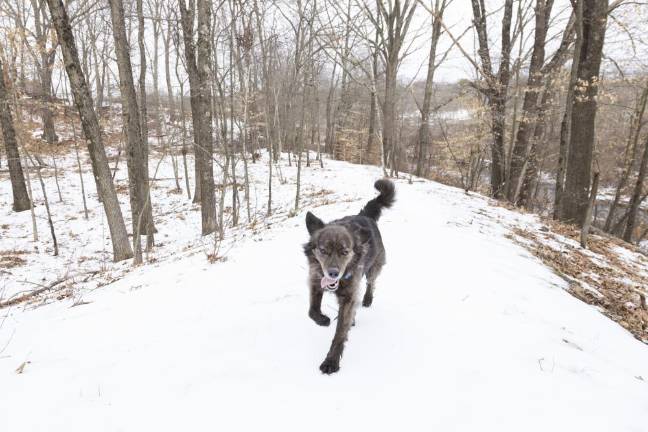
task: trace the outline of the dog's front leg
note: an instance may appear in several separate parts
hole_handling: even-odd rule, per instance
[[[349,330],[354,321],[356,309],[358,302],[354,295],[352,294],[348,296],[339,296],[339,309],[338,320],[335,334],[329,351],[324,361],[320,366],[320,370],[326,374],[336,373],[339,369],[339,363],[344,349],[344,345],[347,339]]]
[[[309,317],[319,325],[322,326],[328,326],[330,323],[330,318],[321,312],[321,305],[323,294],[323,292],[320,286],[319,281],[315,281],[311,277],[310,288],[310,298]]]

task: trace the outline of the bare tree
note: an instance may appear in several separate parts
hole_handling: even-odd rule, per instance
[[[638,210],[642,200],[643,187],[648,171],[648,136],[645,140],[643,155],[640,164],[634,189],[631,197],[629,210],[626,227],[623,234],[623,239],[628,242],[632,241],[633,234],[636,226]]]
[[[595,124],[597,109],[597,97],[599,85],[599,74],[603,50],[608,11],[608,0],[581,0],[582,4],[582,17],[577,15],[582,31],[582,43],[580,49],[577,70],[577,81],[574,90],[574,97],[571,118],[571,129],[568,152],[564,194],[561,205],[561,220],[581,225],[583,224],[588,203],[592,162],[595,140]]]
[[[432,17],[432,31],[430,43],[430,49],[428,61],[428,69],[425,84],[424,96],[423,101],[419,109],[421,117],[419,126],[417,147],[418,151],[415,174],[422,177],[425,158],[430,145],[430,117],[435,73],[438,66],[437,57],[437,48],[442,32],[442,22],[445,11],[451,0],[435,0],[430,10]]]
[[[518,124],[515,140],[512,146],[509,171],[507,182],[507,198],[511,203],[529,206],[532,198],[532,189],[538,170],[538,147],[545,131],[545,116],[552,98],[552,89],[557,71],[566,61],[572,44],[574,31],[574,15],[572,14],[565,27],[559,47],[545,64],[545,48],[551,21],[551,14],[553,7],[553,0],[537,0],[535,10],[535,31],[527,82],[525,87],[521,118]]]
[[[9,101],[9,97],[5,82],[2,60],[0,55],[0,126],[2,133],[7,161],[9,170],[13,196],[13,210],[19,212],[30,209],[31,205],[24,178],[12,115]]]
[[[119,73],[119,80],[122,103],[122,115],[124,127],[126,132],[128,176],[133,230],[133,240],[136,262],[141,262],[141,253],[139,221],[148,211],[151,201],[147,198],[148,190],[148,169],[146,168],[145,147],[140,121],[137,97],[133,81],[132,68],[124,18],[124,9],[122,0],[109,0],[111,12],[114,39]],[[147,235],[152,233],[151,227],[147,225]]]
[[[261,8],[257,0],[253,0],[252,7],[256,25],[256,31],[258,36],[261,58],[262,84],[265,102],[263,112],[264,119],[265,137],[267,142],[268,158],[268,198],[266,216],[272,215],[272,195],[273,163],[275,159],[275,151],[281,151],[278,147],[278,133],[276,125],[275,109],[273,91],[275,85],[274,78],[274,70],[276,63],[271,55],[270,51],[272,48],[272,39],[268,37],[264,28],[263,21],[265,10]]]
[[[624,153],[623,168],[617,186],[614,198],[609,209],[604,228],[605,231],[610,232],[612,227],[617,207],[624,189],[629,181],[631,170],[634,164],[639,147],[638,143],[643,123],[643,117],[648,105],[648,81],[645,82],[644,88],[637,102],[629,123],[629,131]]]
[[[486,96],[489,105],[491,116],[491,131],[493,142],[491,149],[491,193],[494,198],[500,198],[504,192],[505,174],[504,141],[506,114],[506,101],[510,77],[510,61],[512,42],[511,29],[513,6],[513,0],[505,0],[502,23],[500,59],[499,68],[497,74],[493,71],[487,25],[487,13],[483,0],[471,0],[475,28],[479,45],[478,52],[481,62],[480,72],[483,74],[485,83],[477,88]]]
[[[205,0],[197,0],[197,39],[195,48],[193,39],[194,29],[193,22],[195,13],[187,8],[184,0],[179,1],[184,39],[184,47],[187,70],[189,77],[193,126],[194,130],[194,150],[196,165],[200,167],[197,182],[200,181],[201,195],[202,235],[213,233],[217,228],[213,171],[213,143],[212,130],[211,87],[209,81],[209,69],[211,49],[210,42],[211,10],[210,4]]]
[[[187,156],[188,151],[187,146],[187,131],[185,109],[185,103],[184,84],[187,78],[181,77],[180,70],[180,60],[183,58],[179,52],[181,44],[180,43],[177,28],[173,34],[173,41],[176,52],[175,61],[175,75],[179,85],[179,92],[180,106],[179,115],[181,128],[182,144],[181,150],[182,156],[186,190],[188,199],[191,200],[191,193]],[[199,184],[199,177],[196,178],[196,183]]]
[[[55,132],[53,113],[51,108],[52,100],[52,75],[58,42],[55,38],[50,38],[51,25],[50,20],[46,13],[45,0],[31,0],[32,10],[33,8],[34,37],[36,48],[36,52],[31,48],[27,49],[33,57],[40,83],[40,96],[42,100],[41,116],[43,124],[43,131],[42,138],[46,140],[50,144],[58,141],[58,137]],[[27,47],[32,44],[26,43]]]
[[[538,101],[544,81],[544,76],[541,70],[545,59],[545,49],[547,34],[549,29],[553,0],[536,0],[535,11],[535,32],[533,48],[528,73],[528,78],[524,92],[524,99],[521,119],[518,125],[516,139],[512,149],[509,180],[507,186],[507,197],[509,201],[515,203],[519,194],[523,172],[528,144],[532,130],[537,121]]]
[[[417,5],[417,1],[403,0],[388,1],[376,0],[376,9],[371,8],[365,2],[364,9],[369,19],[376,29],[379,40],[379,51],[385,66],[385,78],[384,97],[382,105],[382,125],[383,131],[382,135],[383,147],[390,157],[384,160],[385,164],[389,163],[393,172],[395,168],[396,152],[397,106],[397,96],[396,89],[398,68],[402,60],[404,43]]]
[[[111,176],[101,134],[101,130],[94,110],[93,101],[85,77],[82,72],[78,54],[67,12],[61,0],[47,0],[54,26],[56,29],[73,95],[81,120],[87,143],[98,193],[101,198],[107,218],[112,240],[114,261],[127,259],[133,256],[123,218]]]

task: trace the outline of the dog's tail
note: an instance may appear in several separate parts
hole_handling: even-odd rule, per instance
[[[382,209],[391,207],[395,200],[395,187],[393,182],[387,179],[380,179],[375,182],[374,186],[380,193],[377,197],[369,201],[360,212],[359,215],[368,217],[374,219],[376,222],[380,218]]]

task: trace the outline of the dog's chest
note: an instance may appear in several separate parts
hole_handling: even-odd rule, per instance
[[[338,289],[334,293],[339,296],[343,296],[347,295],[352,292],[354,288],[353,279],[354,278],[350,278],[348,279],[344,279],[340,280]]]

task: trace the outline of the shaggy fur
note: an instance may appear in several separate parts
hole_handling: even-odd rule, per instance
[[[383,208],[391,207],[395,198],[395,188],[393,183],[386,179],[380,179],[373,186],[380,192],[379,196],[369,201],[358,215],[344,217],[326,224],[309,211],[306,216],[306,225],[311,238],[304,248],[309,264],[310,305],[309,315],[318,325],[329,326],[330,318],[321,312],[321,301],[325,290],[333,291],[338,300],[339,308],[336,331],[329,351],[319,370],[326,374],[337,372],[349,329],[354,323],[355,312],[359,302],[361,289],[360,284],[362,277],[366,275],[367,283],[362,303],[366,308],[372,305],[376,279],[385,263],[385,251],[377,224]],[[332,288],[322,288],[321,280],[325,275],[338,281]]]

